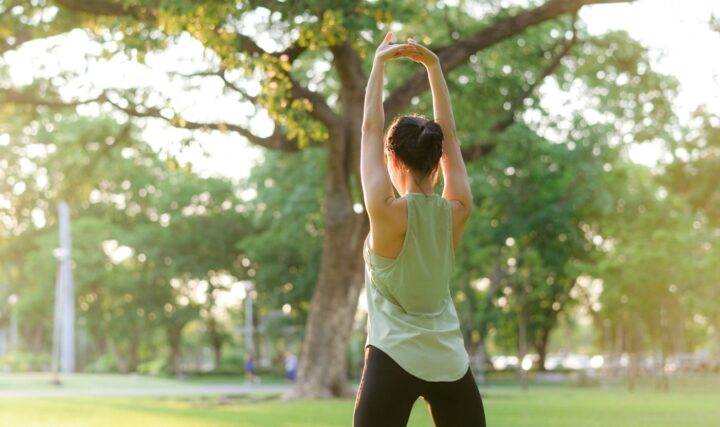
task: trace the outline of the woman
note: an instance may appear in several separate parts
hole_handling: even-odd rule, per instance
[[[472,208],[472,198],[468,178],[457,139],[448,91],[437,56],[410,38],[407,44],[390,44],[392,33],[388,33],[376,52],[372,69],[366,89],[361,151],[361,173],[365,204],[370,220],[370,230],[364,249],[369,317],[364,369],[355,405],[353,426],[357,427],[406,426],[414,401],[421,395],[428,405],[436,427],[485,426],[483,404],[470,368],[457,315],[449,290],[449,280],[454,260],[454,252]],[[416,116],[406,116],[396,119],[383,139],[384,115],[382,101],[384,65],[388,60],[399,57],[409,58],[425,66],[428,73],[432,94],[435,122]],[[445,179],[442,198],[434,192],[440,165]],[[395,198],[393,186],[402,197]]]

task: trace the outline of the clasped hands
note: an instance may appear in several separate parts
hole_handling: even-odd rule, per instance
[[[375,55],[375,61],[383,64],[389,60],[402,57],[410,59],[427,67],[438,64],[438,58],[429,48],[417,43],[414,39],[409,38],[407,43],[403,44],[391,44],[393,33],[389,31],[377,49]]]

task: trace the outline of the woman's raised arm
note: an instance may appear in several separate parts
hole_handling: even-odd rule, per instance
[[[376,52],[371,73],[368,80],[365,95],[361,147],[361,177],[366,209],[372,217],[375,212],[381,213],[388,199],[394,199],[394,195],[391,182],[384,161],[383,133],[385,122],[383,103],[383,86],[384,64],[390,59],[402,56],[402,52],[411,48],[406,44],[391,45],[392,33],[388,33]]]
[[[461,152],[456,130],[449,92],[443,73],[441,65],[437,57],[431,50],[419,44],[414,39],[409,39],[409,44],[413,49],[403,51],[403,55],[424,65],[427,71],[433,100],[434,120],[441,126],[443,133],[443,155],[441,159],[441,163],[444,179],[444,187],[442,197],[448,200],[459,202],[461,211],[468,215],[472,209],[473,204],[468,175]]]

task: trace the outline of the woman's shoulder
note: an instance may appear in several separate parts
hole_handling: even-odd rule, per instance
[[[397,198],[389,198],[385,202],[385,207],[380,215],[370,215],[371,225],[379,225],[386,224],[394,227],[407,225],[408,200],[405,196]]]
[[[402,197],[387,201],[387,205],[382,215],[370,215],[370,243],[369,247],[373,253],[386,257],[393,258],[398,254],[402,246],[406,232],[408,221],[408,200]]]

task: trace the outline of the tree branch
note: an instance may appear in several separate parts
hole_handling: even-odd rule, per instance
[[[204,123],[189,121],[177,115],[170,117],[163,115],[161,108],[139,108],[135,106],[123,107],[109,99],[105,93],[95,98],[83,100],[63,101],[54,99],[42,100],[29,93],[0,89],[0,93],[7,102],[57,108],[66,108],[95,102],[108,103],[134,117],[144,117],[159,118],[177,127],[189,129],[228,130],[241,134],[254,144],[273,149],[292,151],[299,149],[297,138],[288,139],[277,124],[272,135],[268,137],[258,137],[243,127],[230,123]],[[56,4],[66,11],[91,15],[129,17],[142,21],[150,21],[157,18],[157,8],[131,5],[119,0],[52,0]],[[293,99],[307,99],[313,107],[310,113],[316,119],[328,125],[336,124],[340,120],[319,93],[310,90],[293,80],[292,95]],[[236,44],[239,51],[254,56],[267,54],[280,60],[292,63],[306,48],[300,45],[297,41],[282,51],[270,53],[261,48],[249,35],[237,34]],[[222,79],[226,86],[252,102],[257,102],[257,98],[249,95],[239,87],[228,80],[224,69],[217,72],[196,75],[214,75]],[[4,40],[0,40],[0,54],[8,50],[14,49],[23,42],[32,39],[31,34],[20,33],[15,35],[15,40],[12,44]],[[310,146],[321,145],[320,141],[311,141]]]
[[[343,122],[346,129],[353,129],[350,133],[346,134],[347,140],[342,144],[338,143],[330,146],[330,155],[337,161],[331,162],[328,174],[334,177],[333,182],[342,182],[348,175],[353,175],[359,179],[360,155],[360,130],[363,114],[364,92],[367,80],[362,68],[362,61],[357,51],[346,41],[341,44],[332,46],[333,62],[340,81],[340,97],[343,107]]]
[[[340,118],[327,104],[321,95],[308,89],[293,79],[287,74],[292,84],[292,89],[291,93],[294,99],[307,99],[311,104],[313,108],[309,115],[329,126],[338,122]],[[243,98],[256,104],[259,102],[258,97],[247,94],[247,92],[228,80],[225,74],[226,70],[222,69],[217,71],[203,71],[187,74],[175,72],[169,74],[176,75],[186,78],[199,77],[218,77],[224,82],[227,87],[240,94]]]
[[[278,57],[282,59],[283,55],[287,56],[287,61],[290,63],[294,62],[299,56],[301,54],[306,50],[306,47],[300,45],[298,41],[296,41],[283,51],[277,54]]]
[[[486,156],[493,151],[496,146],[496,142],[487,142],[480,144],[475,144],[461,147],[461,151],[463,158],[466,163],[473,161]]]
[[[477,52],[523,32],[530,27],[555,18],[568,13],[575,13],[584,6],[595,4],[620,3],[629,3],[635,0],[549,0],[542,5],[507,18],[490,26],[470,36],[438,49],[434,49],[446,74],[450,71],[465,63],[469,57]],[[403,108],[408,105],[411,99],[427,90],[429,86],[426,76],[425,70],[420,70],[399,87],[386,99],[384,106],[386,114],[390,117],[398,115]]]
[[[206,130],[230,131],[235,132],[245,137],[252,144],[264,147],[270,149],[290,152],[299,150],[299,144],[296,138],[288,139],[282,131],[276,122],[274,132],[269,137],[259,137],[246,128],[242,126],[231,123],[213,123],[189,121],[183,118],[179,115],[169,117],[163,114],[161,109],[154,107],[140,109],[134,105],[124,107],[108,99],[107,102],[132,117],[143,118],[156,118],[164,120],[173,126],[179,128],[191,130]],[[318,141],[311,141],[309,146],[316,146],[322,143]]]
[[[558,68],[563,58],[571,51],[577,40],[577,31],[576,27],[577,15],[577,11],[573,14],[572,23],[572,37],[569,39],[564,39],[557,44],[563,46],[560,52],[554,56],[553,60],[551,61],[525,90],[520,92],[511,102],[511,107],[506,116],[491,127],[490,135],[491,139],[505,130],[514,123],[517,112],[524,110],[524,101],[531,96],[537,87]],[[496,147],[494,142],[473,145],[460,148],[466,162],[475,160],[488,154]],[[556,46],[551,50],[557,51]]]
[[[310,90],[293,79],[288,75],[292,84],[291,95],[297,99],[307,99],[311,104],[313,108],[309,113],[310,115],[330,128],[340,122],[340,116],[333,111],[326,102],[326,101],[319,93]]]
[[[45,106],[55,108],[72,108],[81,105],[99,102],[104,102],[106,99],[104,94],[97,97],[83,100],[64,101],[49,99],[40,99],[33,94],[27,92],[23,92],[10,89],[0,89],[0,96],[4,103],[10,103],[24,105]]]
[[[511,102],[511,107],[505,118],[497,122],[492,128],[492,133],[500,133],[509,127],[514,121],[516,114],[520,111],[524,110],[524,101],[532,95],[536,88],[540,86],[548,76],[554,73],[559,66],[563,58],[569,53],[576,43],[577,39],[577,34],[576,25],[577,14],[573,14],[572,37],[569,39],[564,39],[555,46],[559,45],[563,46],[560,52],[554,55],[553,59],[524,91],[520,92]],[[550,50],[557,51],[557,46]]]
[[[310,113],[313,117],[329,127],[335,124],[339,121],[339,116],[327,105],[326,101],[320,94],[305,87],[291,77],[290,72],[281,71],[290,79],[292,86],[291,94],[294,99],[307,99],[311,104],[313,108]],[[291,63],[306,49],[296,43],[292,45],[283,51],[274,53],[269,53],[256,44],[254,40],[247,36],[239,34],[239,47],[245,52],[255,56],[266,54],[276,57],[279,61],[285,61]],[[223,75],[222,77],[226,84],[230,84]]]
[[[42,99],[32,94],[6,89],[0,89],[0,94],[3,102],[17,104],[55,108],[72,108],[82,105],[93,103],[107,103],[131,117],[142,118],[152,118],[164,120],[174,127],[191,130],[206,130],[231,131],[240,134],[256,145],[271,149],[290,152],[299,150],[299,144],[296,138],[288,139],[282,131],[279,125],[275,124],[275,128],[272,134],[267,137],[257,136],[246,128],[232,123],[219,122],[206,123],[187,120],[177,114],[169,117],[163,113],[162,109],[154,107],[142,108],[131,104],[123,106],[109,98],[107,93],[103,93],[96,97],[82,100],[64,101],[49,99]],[[310,141],[309,147],[322,145],[323,141]]]
[[[174,76],[178,76],[183,78],[204,77],[218,77],[223,81],[226,87],[241,95],[245,99],[256,104],[259,101],[257,96],[250,95],[245,91],[229,80],[226,75],[227,69],[219,69],[221,70],[213,71],[209,70],[190,73],[189,74],[172,71],[168,72],[169,75]]]
[[[259,56],[263,54],[273,55],[260,47],[251,37],[241,34],[237,34],[237,40],[236,45],[239,52],[242,52],[252,56]]]
[[[156,9],[145,8],[135,5],[130,6],[123,4],[125,2],[117,2],[110,0],[54,0],[55,3],[67,9],[75,12],[106,16],[128,16],[143,20],[156,16]]]
[[[364,90],[367,83],[367,78],[362,69],[362,61],[355,49],[353,49],[349,42],[345,41],[344,43],[330,47],[333,54],[333,60],[341,85],[341,97],[354,96],[364,97]]]

